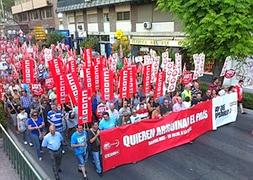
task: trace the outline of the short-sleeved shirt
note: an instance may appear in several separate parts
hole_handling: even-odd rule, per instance
[[[87,133],[88,132],[84,131],[81,133],[80,133],[76,131],[76,132],[72,134],[71,139],[71,144],[86,144],[86,146],[79,147],[75,147],[74,150],[75,150],[75,154],[78,155],[85,153],[86,153],[87,143]]]
[[[44,138],[42,142],[42,147],[46,147],[48,149],[55,151],[59,150],[60,146],[61,148],[61,144],[63,140],[63,139],[62,135],[58,132],[54,132],[56,133],[53,135],[50,133],[47,134]]]
[[[43,121],[44,120],[40,117],[38,117],[37,121],[35,121],[30,118],[28,120],[28,127],[30,125],[32,127],[36,127],[42,125]],[[33,129],[35,130],[31,130],[31,133],[39,136],[39,130],[37,129]]]
[[[97,137],[95,141],[92,143],[89,144],[91,144],[91,151],[96,152],[100,151],[100,141],[98,137]],[[89,136],[89,142],[91,142],[90,141],[97,133],[97,131],[91,130],[88,132]]]
[[[109,118],[109,120],[102,119],[99,124],[99,129],[102,130],[110,129],[115,127],[116,126],[116,122],[115,119],[111,118]]]
[[[63,124],[62,120],[63,114],[61,110],[57,110],[56,112],[52,110],[48,112],[47,120],[51,123],[53,123],[55,125],[56,129],[56,131],[61,132],[63,131]]]

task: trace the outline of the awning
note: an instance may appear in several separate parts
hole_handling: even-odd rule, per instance
[[[134,0],[87,0],[81,3],[73,4],[69,5],[65,5],[66,3],[66,1],[59,1],[57,5],[57,12],[61,12],[77,10],[82,9],[90,8],[99,6],[103,6],[112,4],[119,3],[130,2]],[[67,0],[69,4],[72,1]],[[73,3],[75,3],[74,1]]]

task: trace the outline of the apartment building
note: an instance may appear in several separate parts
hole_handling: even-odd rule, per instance
[[[12,12],[15,23],[16,21],[24,33],[27,33],[33,30],[37,27],[43,27],[44,30],[49,31],[56,29],[59,26],[56,12],[57,0],[15,0],[15,4],[12,8]]]
[[[183,39],[184,35],[182,32],[182,27],[180,22],[175,19],[171,13],[166,13],[156,10],[156,3],[152,0],[71,0],[73,1],[65,0],[58,0],[57,9],[59,20],[59,29],[64,30],[69,30],[71,35],[76,39],[88,36],[97,36],[100,40],[100,46],[102,51],[107,50],[114,41],[114,32],[120,29],[130,36],[130,42],[133,48],[133,52],[137,53],[141,50],[146,50],[157,47],[161,48],[174,47],[180,47],[179,41]]]

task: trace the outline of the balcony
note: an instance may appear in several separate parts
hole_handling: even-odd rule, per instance
[[[33,8],[36,9],[48,6],[48,0],[33,0]]]
[[[22,12],[22,8],[21,4],[17,5],[11,7],[12,11],[12,14],[16,14]]]
[[[28,11],[32,10],[37,9],[48,6],[50,1],[51,0],[31,0],[27,2],[26,2],[13,6],[12,7],[12,14],[15,14]]]

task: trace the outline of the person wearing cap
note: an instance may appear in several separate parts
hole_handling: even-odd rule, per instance
[[[40,161],[41,159],[42,161],[42,156],[41,141],[43,140],[39,138],[43,136],[42,135],[43,131],[44,123],[41,117],[38,116],[38,112],[37,111],[33,111],[31,114],[31,118],[29,119],[28,120],[28,130],[30,130],[30,136],[36,149],[37,155]]]
[[[85,163],[87,148],[87,133],[88,132],[84,131],[84,125],[82,124],[78,124],[76,128],[76,132],[73,133],[71,137],[71,147],[74,148],[75,154],[76,158],[77,156],[78,164],[78,171],[79,169],[82,173],[85,180],[87,180],[87,176],[85,168]]]
[[[46,147],[48,149],[52,163],[53,172],[55,176],[55,179],[57,180],[61,179],[59,177],[59,172],[63,171],[60,168],[62,157],[62,153],[61,148],[63,139],[62,135],[58,132],[56,132],[56,130],[55,125],[50,125],[49,129],[49,133],[44,137],[42,143],[42,147]]]

